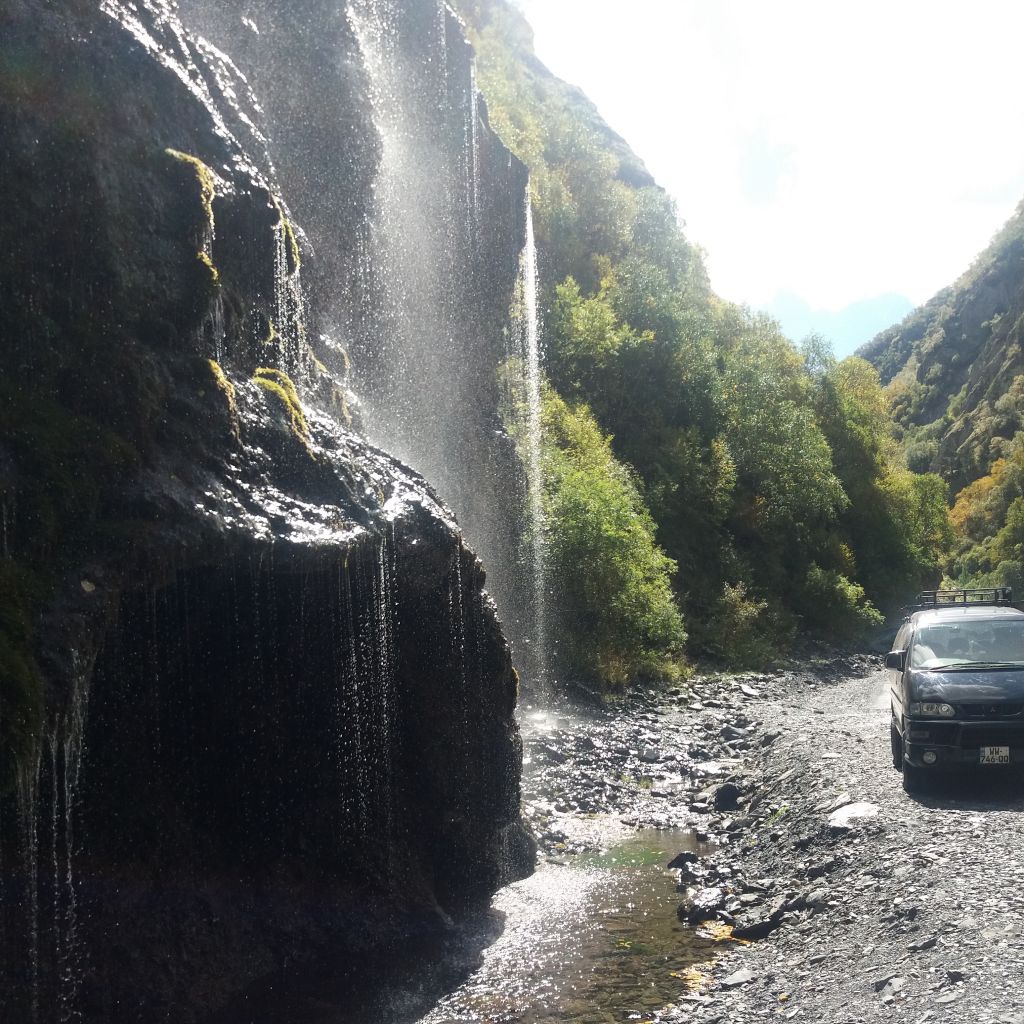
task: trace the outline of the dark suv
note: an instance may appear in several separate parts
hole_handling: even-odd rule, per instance
[[[982,591],[937,591],[920,595],[917,609],[905,620],[885,661],[891,683],[891,736],[894,768],[902,771],[904,787],[913,792],[941,766],[978,764],[1000,766],[1024,763],[1024,613],[1012,606],[1012,594],[1005,589]]]

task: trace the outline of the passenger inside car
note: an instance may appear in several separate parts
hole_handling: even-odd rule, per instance
[[[931,646],[919,641],[914,644],[911,656],[911,666],[915,668],[921,668],[925,667],[931,662],[936,660],[937,655]]]

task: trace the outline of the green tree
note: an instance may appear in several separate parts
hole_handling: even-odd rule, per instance
[[[615,459],[609,443],[584,405],[572,408],[548,388],[544,400],[543,421],[545,432],[544,469],[545,507],[545,538],[550,570],[557,583],[563,670],[598,680],[605,688],[620,688],[640,678],[676,678],[680,672],[686,635],[670,582],[677,567],[654,542],[654,526],[628,469]]]

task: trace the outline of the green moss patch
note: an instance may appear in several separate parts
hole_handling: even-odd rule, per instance
[[[241,439],[241,432],[240,419],[238,411],[236,389],[218,362],[211,359],[208,363],[216,387],[226,402],[232,436],[239,442]]]
[[[216,195],[216,176],[209,166],[196,156],[169,148],[164,151],[171,158],[190,167],[194,171],[200,195],[200,199],[207,223],[212,232],[214,225],[213,201]]]
[[[278,226],[284,233],[288,266],[287,271],[289,276],[294,275],[301,267],[301,255],[296,232],[293,224],[287,216],[281,203],[274,197],[274,203],[280,218]]]
[[[211,288],[217,288],[220,284],[220,275],[210,255],[204,251],[197,252],[197,259],[204,268],[209,279],[209,284]]]
[[[277,400],[289,421],[292,431],[311,453],[309,427],[294,383],[284,371],[272,368],[261,367],[256,369],[253,380],[263,391]]]

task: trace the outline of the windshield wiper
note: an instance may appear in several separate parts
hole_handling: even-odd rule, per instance
[[[972,661],[968,662],[957,662],[946,665],[933,666],[930,671],[951,671],[981,669],[1011,669],[1024,668],[1024,662],[990,661]]]

